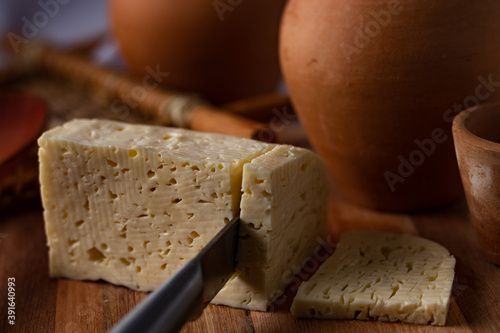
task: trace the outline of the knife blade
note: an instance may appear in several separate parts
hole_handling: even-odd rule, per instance
[[[134,333],[138,332],[151,333],[163,333],[178,332],[187,321],[196,319],[202,314],[203,310],[235,272],[239,224],[239,215],[237,215],[207,244],[199,254],[183,266],[151,294],[116,325],[111,329],[110,333]]]

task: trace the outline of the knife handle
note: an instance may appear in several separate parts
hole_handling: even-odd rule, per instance
[[[177,332],[181,329],[185,322],[201,314],[205,304],[203,301],[203,292],[204,288],[202,270],[199,260],[190,260],[176,273],[153,292],[112,329],[109,333],[134,333],[138,332],[157,333],[166,333]]]

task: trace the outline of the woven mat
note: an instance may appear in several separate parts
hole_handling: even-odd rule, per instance
[[[95,100],[85,92],[64,82],[42,76],[38,76],[15,82],[10,84],[7,88],[22,91],[36,95],[42,98],[46,101],[49,108],[49,116],[47,128],[52,128],[72,119],[79,118],[102,118],[129,122],[134,123],[153,123],[152,119],[148,119],[137,111],[128,106],[125,102],[118,101],[119,107],[113,109],[110,105],[105,105]]]

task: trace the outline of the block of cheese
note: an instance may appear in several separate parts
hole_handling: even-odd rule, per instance
[[[103,120],[74,120],[43,134],[39,140],[40,180],[46,230],[49,248],[50,272],[52,276],[91,280],[100,279],[139,290],[149,291],[158,286],[188,260],[195,256],[208,242],[241,208],[242,222],[238,271],[230,282],[237,287],[229,298],[221,300],[221,304],[264,310],[273,295],[281,293],[284,286],[276,282],[288,267],[281,263],[270,270],[269,263],[287,257],[291,249],[297,254],[289,260],[302,260],[311,254],[317,236],[324,236],[326,219],[325,173],[321,159],[310,151],[289,146],[272,145],[247,139],[155,126],[135,125]],[[249,294],[259,298],[258,306],[245,301]],[[293,225],[297,230],[288,230],[287,224]],[[298,236],[299,229],[309,236]],[[286,230],[296,236],[284,235]],[[257,254],[254,260],[252,250]]]
[[[303,317],[337,319],[352,319],[390,321],[398,321],[417,324],[445,325],[450,302],[451,292],[454,276],[455,259],[446,248],[432,241],[409,235],[400,235],[371,231],[350,231],[342,234],[338,247],[334,253],[309,280],[301,285],[291,307],[292,314],[297,317]]]
[[[43,134],[39,140],[39,149],[41,192],[48,240],[51,275],[79,279],[103,280],[140,290],[151,290],[160,284],[185,262],[196,255],[203,247],[239,210],[242,171],[243,165],[272,148],[266,144],[254,141],[169,128],[124,124],[116,122],[95,120],[75,120]]]
[[[240,236],[238,258],[238,271],[212,302],[237,307],[242,307],[253,310],[266,310],[272,300],[281,295],[293,274],[291,268],[300,266],[306,258],[312,255],[320,240],[326,237],[327,191],[328,182],[322,161],[310,151],[288,146],[276,146],[275,148],[244,165],[242,191]]]

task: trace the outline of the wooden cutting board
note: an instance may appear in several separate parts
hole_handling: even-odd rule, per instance
[[[348,229],[372,229],[420,235],[438,242],[448,248],[457,259],[455,284],[453,290],[453,298],[447,324],[445,328],[394,323],[294,319],[288,312],[296,288],[290,288],[271,311],[266,313],[234,309],[222,306],[209,306],[198,320],[185,326],[182,332],[401,332],[500,332],[500,268],[486,261],[477,249],[475,233],[468,219],[467,207],[464,200],[443,208],[415,215],[380,213],[353,206],[342,201],[334,195],[330,201],[330,213],[329,222],[332,235],[337,238],[339,234]],[[41,207],[32,207],[0,218],[0,294],[0,332],[106,332],[123,316],[144,298],[145,294],[102,282],[84,282],[49,278],[46,241],[44,233]],[[16,316],[14,325],[9,325],[7,318],[7,280],[10,276],[15,278]]]

